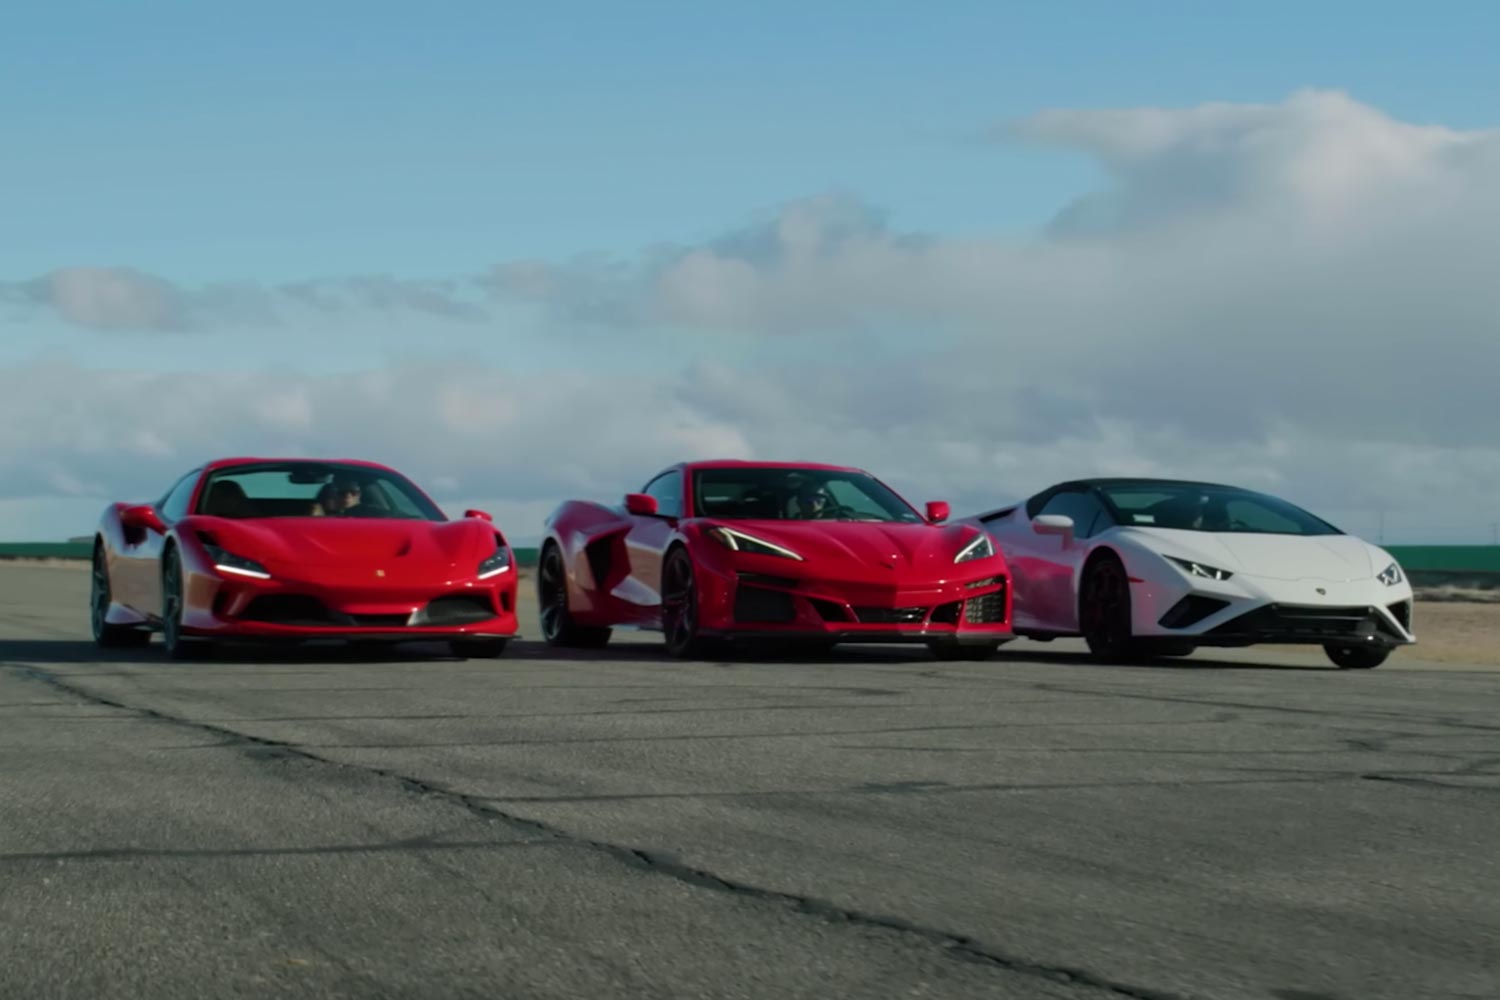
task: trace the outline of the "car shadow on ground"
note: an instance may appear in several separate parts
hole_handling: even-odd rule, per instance
[[[674,664],[685,666],[818,665],[843,666],[942,662],[920,645],[843,645],[820,651],[759,645],[723,647],[697,659],[679,659],[668,654],[662,645],[649,641],[614,642],[601,648],[574,649],[553,647],[539,640],[515,639],[498,658],[456,656],[444,643],[427,642],[362,644],[333,641],[295,644],[219,643],[188,660],[169,660],[157,639],[147,646],[102,648],[85,639],[33,639],[29,640],[0,640],[0,662],[21,665],[143,665],[244,664],[273,665],[312,664],[333,665],[451,663],[491,664],[563,662]],[[1148,658],[1129,663],[1103,664],[1083,652],[1003,648],[988,659],[944,664],[953,667],[1003,667],[1014,663],[1115,670],[1137,669],[1271,671],[1338,671],[1335,665],[1253,662],[1210,658],[1202,655]]]

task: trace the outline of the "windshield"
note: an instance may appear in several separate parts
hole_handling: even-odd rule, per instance
[[[445,521],[445,515],[407,479],[389,470],[364,466],[321,462],[296,462],[227,467],[212,472],[200,497],[197,513],[239,519],[290,517],[355,517]]]
[[[899,496],[872,477],[862,473],[771,466],[743,468],[703,469],[695,472],[693,481],[694,515],[727,519],[844,520],[920,523],[923,519]]]
[[[1296,506],[1271,496],[1230,487],[1182,483],[1102,485],[1099,491],[1117,508],[1121,525],[1213,532],[1299,535],[1308,536],[1342,534],[1338,529]]]

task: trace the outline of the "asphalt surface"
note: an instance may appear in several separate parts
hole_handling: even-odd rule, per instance
[[[1009,646],[989,663],[941,664],[917,649],[855,649],[809,663],[769,659],[687,664],[665,660],[649,636],[624,636],[604,652],[565,657],[523,640],[498,661],[460,660],[417,646],[368,663],[341,649],[232,650],[207,663],[169,664],[157,647],[104,656],[86,641],[86,572],[9,564],[0,580],[0,998],[394,997],[721,997],[1248,998],[1352,1000],[1500,997],[1500,674],[1488,669],[1426,668],[1403,653],[1375,672],[1318,670],[1322,658],[1258,650],[1136,668],[1094,667],[1065,644]]]

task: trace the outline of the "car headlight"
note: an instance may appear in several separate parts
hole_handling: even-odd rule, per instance
[[[478,567],[477,575],[480,580],[492,578],[506,572],[511,569],[511,558],[509,550],[502,544],[496,551],[481,562]]]
[[[1206,564],[1191,560],[1168,556],[1168,559],[1192,576],[1220,581],[1227,580],[1233,576],[1232,572],[1214,567]]]
[[[263,565],[251,559],[231,553],[216,545],[205,543],[204,547],[206,552],[213,561],[215,569],[221,572],[258,579],[270,579],[271,575]]]
[[[1401,569],[1397,563],[1393,562],[1380,573],[1376,578],[1383,584],[1387,586],[1394,586],[1400,583],[1405,579]]]
[[[995,553],[994,545],[989,535],[985,533],[981,533],[961,549],[954,559],[955,564],[967,561],[992,557]]]
[[[717,526],[707,530],[708,536],[730,550],[762,555],[774,556],[802,561],[803,557],[787,548],[724,526]]]

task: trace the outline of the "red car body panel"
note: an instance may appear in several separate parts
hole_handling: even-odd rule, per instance
[[[296,640],[322,638],[408,640],[512,637],[517,631],[517,576],[513,552],[495,526],[484,515],[444,521],[373,517],[357,518],[302,517],[230,518],[198,513],[205,481],[216,471],[239,466],[304,462],[359,468],[396,476],[387,466],[352,460],[244,458],[215,461],[196,471],[186,515],[169,522],[153,506],[116,503],[104,510],[95,541],[108,576],[111,601],[103,619],[111,626],[160,627],[163,607],[162,556],[169,545],[179,554],[183,581],[182,633],[189,636]],[[260,563],[270,576],[264,579],[222,569],[207,550],[209,544]],[[496,576],[478,580],[479,563],[502,550],[510,568]]]
[[[627,508],[574,499],[563,504],[548,519],[543,545],[556,545],[562,555],[570,618],[580,626],[597,627],[631,626],[653,630],[662,628],[662,568],[669,550],[684,545],[693,558],[702,633],[709,636],[825,639],[848,642],[925,641],[984,643],[1011,640],[1012,595],[1003,552],[955,564],[956,553],[982,533],[970,526],[956,524],[823,520],[755,519],[631,514]],[[664,472],[682,475],[683,512],[693,512],[693,473],[698,470],[749,467],[865,474],[861,470],[807,463],[721,461],[684,463]],[[797,552],[801,560],[729,549],[706,534],[721,525]],[[761,599],[776,604],[776,614],[746,614],[746,608]]]

